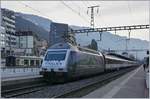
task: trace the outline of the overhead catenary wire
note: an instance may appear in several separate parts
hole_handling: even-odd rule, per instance
[[[87,16],[87,8],[88,8],[87,4],[83,1],[78,2],[78,1],[69,1],[69,2],[71,2],[71,4],[74,4],[75,6],[72,7],[72,10],[74,8],[74,10],[77,8],[78,10],[76,10],[79,13],[79,15],[84,16],[86,17]],[[67,1],[68,2],[68,1]],[[71,5],[70,6],[71,6]],[[88,18],[88,17],[87,17]]]
[[[127,5],[129,13],[130,21],[132,24],[132,18],[133,20],[132,15],[132,11],[130,6],[129,1],[127,1]]]
[[[24,6],[29,8],[34,11],[37,12],[43,16],[44,14],[44,16],[49,18],[51,16],[49,16],[42,12],[30,6],[29,5],[22,2],[18,2],[23,5],[24,5]]]
[[[20,3],[26,7],[27,7],[33,10],[34,11],[35,11],[39,13],[43,16],[43,15],[48,18],[50,17],[44,13],[43,13],[40,11],[36,9],[35,9],[32,7],[24,3],[20,2]],[[49,36],[50,34],[50,24],[52,23],[49,23]],[[54,20],[56,19],[51,18]],[[49,40],[48,42],[50,42]]]
[[[82,1],[86,8],[88,7],[87,3],[84,1]]]
[[[76,6],[78,10],[78,13],[80,16],[81,12],[81,7],[74,1],[69,1]]]
[[[22,2],[17,2],[32,10],[33,11],[37,12],[43,16],[50,18],[49,16],[39,10],[38,10],[33,7],[29,6],[29,5]],[[62,4],[64,5],[72,11],[82,18],[85,22],[89,23],[87,19],[86,19],[82,16],[80,15],[82,14],[78,14],[80,13],[69,6],[64,2],[63,1],[60,3],[64,3]],[[56,20],[54,18],[51,19]]]
[[[88,5],[84,2],[86,1],[82,1],[81,5],[82,3],[81,7],[83,8],[81,9],[86,16],[89,17],[89,14],[87,13],[88,9],[87,11]]]
[[[130,1],[127,1],[127,5],[129,12],[130,21],[132,24],[132,13],[131,8],[129,2]],[[126,40],[126,51],[128,49],[128,45],[130,42],[130,38],[131,34],[130,36],[131,30],[128,30],[128,38]]]
[[[94,6],[95,5],[99,5],[100,3],[97,1],[93,1]]]
[[[94,1],[90,1],[92,7],[92,5],[98,5],[94,3]]]
[[[75,13],[82,18],[85,22],[89,23],[87,19],[83,18],[83,16],[79,15],[78,11],[75,10],[64,2],[65,1],[61,1],[62,4],[68,8],[73,12]]]
[[[73,3],[78,10],[77,13],[78,11],[79,15],[81,15],[83,10],[84,13],[83,8],[83,7],[79,5],[80,4],[75,1],[69,1],[72,2],[72,5]]]

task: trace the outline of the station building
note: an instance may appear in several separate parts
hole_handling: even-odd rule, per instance
[[[15,53],[17,54],[15,55],[20,55],[31,56],[35,56],[33,55],[38,56],[39,56],[39,47],[41,47],[42,43],[39,39],[37,35],[31,31],[18,31],[16,32],[17,38],[17,49]]]

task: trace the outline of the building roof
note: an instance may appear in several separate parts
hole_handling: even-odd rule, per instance
[[[1,8],[2,14],[3,15],[9,17],[10,17],[16,13],[14,11],[3,8]]]
[[[16,34],[18,36],[33,36],[33,32],[31,31],[17,31]]]

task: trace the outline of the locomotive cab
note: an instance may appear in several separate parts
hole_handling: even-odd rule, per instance
[[[53,46],[50,47],[50,49],[48,49],[43,60],[43,62],[41,68],[40,74],[44,76],[42,77],[46,77],[46,79],[53,79],[61,77],[62,78],[66,76],[67,76],[68,69],[67,64],[68,57],[69,51],[70,46],[69,46],[66,44],[58,43],[60,44],[57,44]]]
[[[67,62],[65,62],[67,58],[66,59],[67,55],[67,50],[50,50],[52,51],[47,51],[46,55],[45,56],[44,60],[42,64],[42,71],[47,72],[67,72],[66,63]]]

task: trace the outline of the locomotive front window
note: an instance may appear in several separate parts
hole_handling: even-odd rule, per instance
[[[54,61],[54,60],[58,61],[65,60],[66,52],[67,51],[49,51],[46,56],[45,59],[47,61]]]

